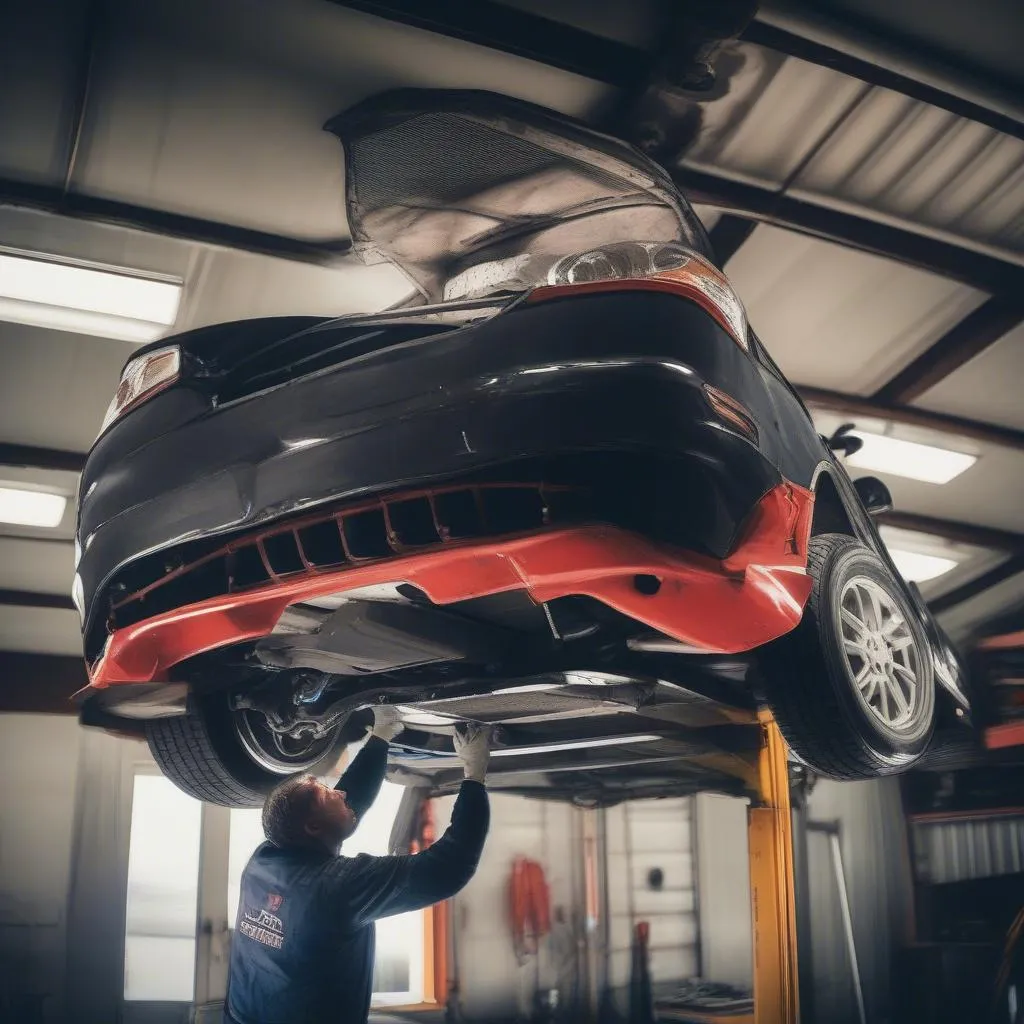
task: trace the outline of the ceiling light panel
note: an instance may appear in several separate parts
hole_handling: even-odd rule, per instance
[[[176,321],[182,290],[181,282],[143,276],[49,258],[0,251],[0,320],[142,343],[161,337]]]
[[[63,519],[68,499],[64,495],[7,486],[0,486],[0,522],[12,525],[45,528],[57,528]]]
[[[934,446],[854,429],[851,433],[862,439],[864,443],[861,449],[846,459],[846,465],[870,471],[889,474],[934,484],[945,484],[960,475],[977,461],[977,456]]]
[[[955,559],[895,548],[889,548],[889,554],[903,578],[909,582],[922,583],[938,578],[956,567],[959,563]]]

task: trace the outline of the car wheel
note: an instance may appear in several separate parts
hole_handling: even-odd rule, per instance
[[[798,758],[819,774],[841,780],[865,779],[900,771],[910,766],[927,749],[935,723],[935,691],[932,658],[922,627],[899,583],[876,553],[848,535],[828,534],[812,538],[807,563],[814,586],[801,622],[794,631],[762,650],[761,665],[764,694],[785,738]]]
[[[267,794],[288,776],[296,773],[326,771],[335,764],[348,737],[342,721],[326,737],[294,739],[273,734],[260,713],[251,709],[237,710],[231,708],[226,692],[190,699],[187,714],[147,722],[147,739],[153,756],[164,775],[185,792],[202,801],[229,807],[260,807]]]

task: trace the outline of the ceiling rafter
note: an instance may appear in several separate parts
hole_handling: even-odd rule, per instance
[[[927,534],[956,543],[1013,553],[1024,552],[1024,534],[924,515],[895,510],[876,516],[879,522],[890,527]]]
[[[1024,321],[1024,296],[1019,293],[993,296],[957,323],[925,351],[871,396],[872,400],[883,403],[902,404],[911,402],[944,380],[969,361],[989,348]]]
[[[87,457],[85,453],[74,452],[65,450],[0,442],[0,465],[15,467],[74,472],[81,472]]]
[[[78,710],[70,697],[89,683],[83,659],[73,657],[0,651],[0,713],[24,713],[77,714]]]
[[[1024,553],[1019,553],[1012,556],[994,568],[940,596],[930,601],[929,605],[933,612],[940,613],[947,611],[1020,574],[1024,574]]]
[[[708,233],[713,251],[719,262],[719,266],[723,268],[749,238],[757,226],[757,221],[732,214],[723,214]]]
[[[901,423],[954,436],[958,436],[1019,451],[1024,451],[1024,431],[916,408],[878,401],[874,399],[815,387],[798,385],[797,390],[806,404],[846,414],[854,418],[859,416]]]
[[[1024,266],[963,246],[931,237],[926,234],[793,197],[768,188],[738,181],[702,170],[678,168],[672,171],[676,183],[692,202],[716,207],[782,228],[806,234],[900,262],[953,279],[991,293],[1020,294],[1024,289]]]
[[[75,610],[75,606],[70,596],[57,594],[0,588],[0,607],[24,607],[57,610]]]
[[[21,208],[169,237],[212,247],[249,252],[287,260],[328,266],[336,264],[351,252],[351,242],[348,238],[316,240],[291,237],[192,216],[64,190],[62,186],[51,186],[0,178],[0,206]]]

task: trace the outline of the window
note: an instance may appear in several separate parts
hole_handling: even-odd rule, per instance
[[[130,834],[126,913],[124,969],[124,1000],[129,1001],[192,1002],[195,986],[196,930],[202,805],[176,788],[171,782],[159,775],[135,775]]]

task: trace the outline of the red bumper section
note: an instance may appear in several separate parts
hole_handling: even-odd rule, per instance
[[[790,631],[798,624],[812,586],[805,568],[813,502],[812,491],[784,482],[765,494],[752,514],[735,553],[721,561],[657,544],[619,528],[601,525],[554,529],[499,540],[451,543],[440,549],[332,571],[305,571],[258,588],[200,602],[115,630],[90,673],[90,687],[103,688],[114,684],[169,681],[176,663],[226,645],[269,635],[288,605],[375,584],[404,582],[419,588],[440,605],[521,589],[539,604],[570,595],[589,596],[671,637],[708,653],[736,653],[753,649]]]

